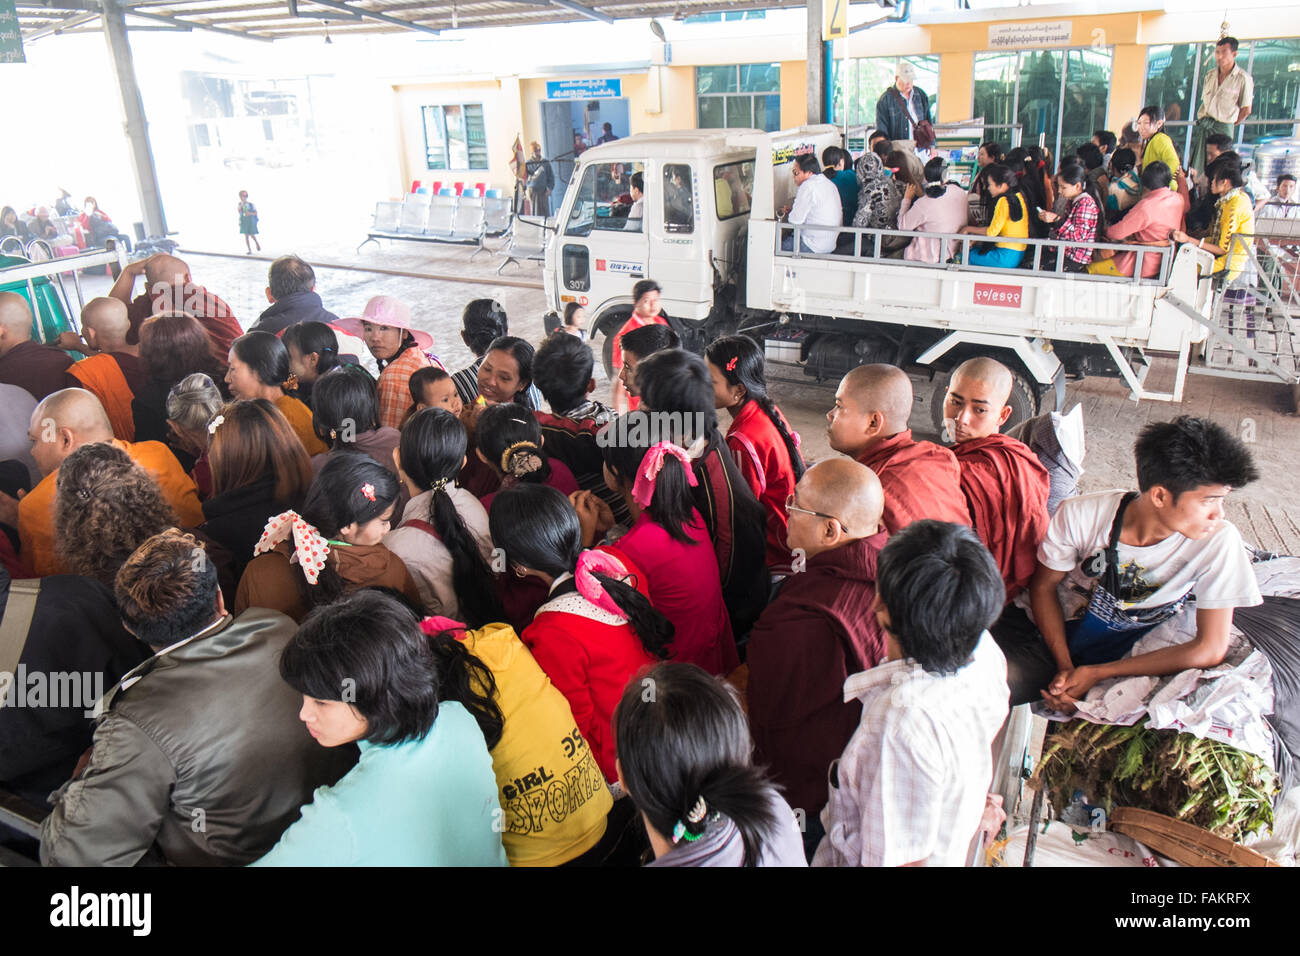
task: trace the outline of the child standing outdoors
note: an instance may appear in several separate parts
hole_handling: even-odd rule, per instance
[[[247,191],[240,191],[238,207],[240,233],[244,236],[247,254],[251,254],[253,250],[251,246],[256,245],[257,251],[261,251],[260,243],[257,238],[258,232],[258,215],[255,205],[249,200]]]

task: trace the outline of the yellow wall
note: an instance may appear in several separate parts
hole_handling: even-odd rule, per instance
[[[781,129],[788,129],[804,125],[807,121],[807,68],[805,60],[787,60],[780,63]]]

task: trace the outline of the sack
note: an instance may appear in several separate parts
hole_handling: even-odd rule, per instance
[[[921,151],[929,150],[935,146],[936,136],[933,126],[929,120],[925,119],[913,125],[913,136],[916,150]]]

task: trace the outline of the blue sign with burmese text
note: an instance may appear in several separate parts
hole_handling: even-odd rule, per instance
[[[553,100],[578,100],[598,98],[618,98],[622,96],[620,79],[595,78],[546,81],[547,98]]]

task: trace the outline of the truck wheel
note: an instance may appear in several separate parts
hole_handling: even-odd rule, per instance
[[[613,379],[615,372],[613,365],[613,352],[615,337],[618,331],[627,320],[630,314],[615,313],[606,316],[600,320],[596,328],[595,332],[604,336],[604,340],[602,348],[602,360],[607,377]]]
[[[1013,383],[1008,402],[1012,409],[1011,414],[1001,430],[1005,434],[1022,422],[1034,417],[1038,414],[1038,403],[1034,386],[1023,374],[1013,369]],[[931,401],[931,416],[936,434],[942,435],[944,422],[944,402],[950,378],[948,373],[936,376],[933,395]],[[1048,392],[1048,403],[1053,393]]]

